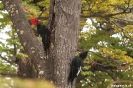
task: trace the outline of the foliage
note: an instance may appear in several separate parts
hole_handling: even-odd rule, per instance
[[[88,54],[88,58],[86,58],[85,63],[84,72],[82,72],[82,74],[87,77],[83,80],[82,79],[81,85],[77,84],[79,88],[84,86],[85,88],[89,86],[89,87],[100,88],[107,88],[110,84],[113,85],[112,82],[114,81],[113,77],[120,80],[126,80],[127,82],[119,83],[122,84],[129,84],[131,83],[127,81],[133,81],[132,77],[131,79],[132,73],[132,65],[133,61],[132,52],[133,47],[132,46],[132,41],[133,37],[132,32],[132,23],[131,19],[132,15],[131,16],[129,9],[133,7],[132,6],[133,1],[131,0],[125,1],[127,0],[118,1],[120,0],[82,0],[82,5],[83,3],[82,10],[82,17],[87,17],[92,21],[87,24],[86,23],[84,27],[88,28],[88,31],[82,32],[81,33],[79,39],[79,46],[86,50],[88,50],[93,51]],[[109,66],[113,68],[108,69],[106,68],[105,70],[105,67],[109,67]],[[127,64],[124,66],[122,66],[122,62],[123,63]],[[99,68],[98,69],[97,65],[94,64],[98,64]],[[101,66],[102,68],[102,72],[100,68],[100,67]]]
[[[15,71],[14,67],[7,63],[8,64],[4,64],[2,63],[6,63],[0,60],[0,73],[5,74],[10,73],[14,73],[14,75],[16,71]]]
[[[0,82],[1,88],[55,88],[55,85],[47,81],[35,80],[27,80],[29,79],[25,80],[24,80],[16,78],[2,77],[0,77]]]

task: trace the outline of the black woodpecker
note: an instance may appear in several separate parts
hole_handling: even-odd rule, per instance
[[[81,71],[83,66],[84,66],[83,60],[87,57],[88,51],[84,51],[86,52],[79,53],[79,56],[75,56],[72,61],[71,64],[70,68],[71,66],[70,71],[68,79],[68,83],[72,82],[70,83],[72,84],[74,80],[74,78],[76,78],[78,76]]]
[[[40,23],[40,21],[36,18],[30,18],[29,23],[30,21],[30,24],[37,26],[37,33],[41,36],[44,50],[46,53],[49,48],[50,46],[50,34],[51,34],[50,30],[47,28],[48,27]]]

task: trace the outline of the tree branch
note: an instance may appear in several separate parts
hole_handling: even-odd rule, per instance
[[[101,71],[107,73],[115,81],[118,79],[116,77],[113,76],[113,74],[112,74],[108,71],[109,69],[111,70],[111,69],[115,69],[116,70],[116,67],[113,67],[113,66],[108,66],[107,68],[97,64],[95,67],[92,67],[89,69],[89,71],[95,72],[94,71]],[[112,68],[110,69],[110,68]],[[108,69],[108,70],[107,70]]]
[[[17,74],[11,73],[0,73],[1,76],[4,77],[8,77],[6,76],[11,77],[17,77]]]
[[[7,58],[3,57],[0,53],[0,57],[3,61],[4,60],[9,63],[12,64],[13,64],[12,61],[7,60]]]
[[[112,74],[108,71],[104,69],[100,68],[98,70],[106,73],[115,81],[118,79],[114,76],[112,75],[114,74]]]
[[[125,31],[128,35],[129,34],[126,30],[117,24],[116,22],[112,21],[118,28],[120,28],[124,35],[132,41],[133,41],[133,38],[129,35],[131,37],[126,36]]]

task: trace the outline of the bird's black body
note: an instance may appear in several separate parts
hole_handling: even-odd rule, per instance
[[[77,56],[72,60],[69,76],[68,78],[68,82],[72,82],[71,83],[75,80],[73,79],[78,76],[79,72],[77,71],[79,71],[82,66],[83,68],[83,61],[81,57]]]
[[[41,36],[44,49],[46,52],[49,48],[50,44],[50,32],[48,28],[44,25],[40,23],[38,24],[37,25],[37,31],[40,36]]]
[[[70,71],[68,79],[68,84],[70,81],[72,85],[72,82],[73,84],[74,78],[78,76],[81,70],[81,69],[84,65],[83,60],[87,57],[88,51],[82,53],[78,56],[74,56],[76,57],[72,60],[71,65]]]

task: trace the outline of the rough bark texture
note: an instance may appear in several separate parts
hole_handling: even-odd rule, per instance
[[[20,58],[18,62],[17,65],[18,63],[17,73],[18,77],[23,78],[37,78],[36,69],[35,71],[34,66],[28,58],[21,58],[21,60]]]
[[[14,25],[15,29],[17,29],[17,33],[24,48],[27,53],[32,60],[32,61],[35,65],[36,69],[38,70],[39,76],[40,78],[40,76],[46,79],[53,81],[58,87],[59,88],[73,88],[76,86],[73,84],[75,86],[70,86],[72,85],[68,84],[67,80],[70,68],[70,64],[73,57],[74,57],[77,46],[79,31],[80,14],[81,10],[81,0],[51,0],[51,7],[50,12],[51,10],[49,27],[52,32],[52,42],[50,51],[49,56],[49,58],[47,59],[43,56],[45,56],[43,52],[44,52],[42,47],[33,33],[31,28],[28,22],[22,9],[20,0],[2,0],[4,4],[4,5],[8,12]]]
[[[52,57],[51,57],[53,60],[53,69],[54,67],[53,73],[54,71],[52,78],[57,85],[61,87],[59,88],[71,88],[71,85],[68,85],[67,82],[67,78],[69,73],[70,67],[70,65],[71,61],[75,54],[76,48],[77,50],[77,45],[79,32],[79,28],[81,5],[81,0],[51,0],[51,9],[50,24],[50,28],[53,32],[54,29],[54,39],[55,39],[53,43],[54,47],[52,51]]]
[[[35,67],[38,72],[39,76],[38,74],[39,78],[41,75],[41,77],[46,76],[44,71],[46,71],[47,67],[44,66],[45,62],[44,51],[42,47],[41,43],[39,43],[39,42],[35,36],[28,21],[22,8],[20,0],[2,0],[2,1],[4,4],[4,6],[8,12],[13,23],[14,28],[17,30],[17,33],[20,39],[20,41],[23,46],[25,51],[29,56],[30,59],[31,57],[33,64],[34,62]]]

